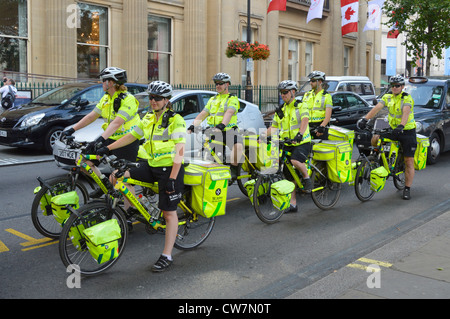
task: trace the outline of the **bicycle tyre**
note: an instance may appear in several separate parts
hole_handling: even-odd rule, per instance
[[[178,205],[177,211],[179,222],[186,222],[178,226],[178,231],[174,246],[176,249],[185,251],[194,249],[206,241],[213,229],[215,224],[215,217],[209,218],[204,217],[198,214],[193,214],[183,211]],[[193,210],[190,204],[191,189],[188,189],[183,195],[183,202],[192,212]]]
[[[370,200],[374,195],[375,191],[371,189],[370,180],[370,173],[372,169],[370,161],[363,160],[357,170],[355,179],[354,183],[355,193],[358,199],[363,202]]]
[[[284,179],[281,175],[277,174],[260,174],[256,180],[254,188],[253,197],[253,204],[257,217],[263,222],[268,224],[272,224],[276,222],[280,219],[284,212],[279,210],[274,207],[272,203],[270,189],[272,184],[276,182]]]
[[[62,229],[61,225],[55,219],[51,211],[51,203],[48,203],[45,209],[41,208],[40,202],[46,194],[51,195],[50,191],[46,186],[42,186],[34,198],[31,209],[31,219],[36,230],[43,236],[54,239],[58,239]],[[65,193],[73,190],[71,186],[71,181],[70,177],[57,177],[46,182],[52,189],[54,193],[59,194]],[[75,186],[80,199],[80,206],[87,203],[89,199],[89,194],[84,184],[79,181],[76,181]]]
[[[239,175],[237,181],[239,188],[243,194],[247,197],[248,197],[248,193],[245,187],[244,188],[245,183],[251,179],[251,177],[241,178],[239,178],[239,176],[248,175],[252,175],[251,172],[248,172],[242,169],[243,162],[238,164],[238,169]]]
[[[111,209],[106,202],[93,202],[84,206],[79,210],[77,215],[72,214],[66,222],[62,230],[59,243],[59,252],[61,260],[66,268],[70,265],[78,265],[80,274],[86,276],[94,276],[106,271],[116,264],[119,259],[122,255],[128,238],[128,227],[126,218],[120,208]],[[86,240],[83,238],[82,231],[87,226],[93,226],[101,222],[111,219],[116,218],[121,229],[122,236],[119,240],[119,246],[118,244],[119,253],[117,257],[102,264],[98,264],[96,260],[91,256],[86,244]],[[76,236],[70,231],[77,231],[79,238],[74,242],[73,240]]]
[[[320,170],[321,174],[316,170],[314,168],[310,178],[313,182],[313,189],[324,187],[321,189],[316,191],[312,191],[311,194],[312,199],[316,206],[321,209],[324,210],[330,209],[335,206],[338,201],[340,197],[341,191],[341,184],[333,182],[327,178],[327,167],[324,161],[315,165]]]
[[[405,172],[406,168],[403,156],[398,155],[396,161],[394,168],[394,172],[393,181],[395,187],[399,190],[403,190],[405,187],[405,183],[406,181],[405,176]]]

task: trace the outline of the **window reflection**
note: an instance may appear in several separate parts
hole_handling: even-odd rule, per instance
[[[156,80],[160,80],[170,82],[170,68],[171,46],[171,19],[150,15],[148,17],[148,78],[149,82]]]

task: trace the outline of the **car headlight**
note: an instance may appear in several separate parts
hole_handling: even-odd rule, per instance
[[[38,124],[45,115],[44,113],[40,113],[32,116],[27,117],[22,121],[21,126],[22,127],[28,127],[33,126]]]
[[[423,124],[422,123],[417,121],[416,124],[416,132],[420,132],[423,128]]]

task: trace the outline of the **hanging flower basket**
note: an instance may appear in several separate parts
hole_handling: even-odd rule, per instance
[[[253,58],[253,60],[266,60],[270,55],[270,51],[268,46],[257,42],[250,44],[244,41],[232,40],[228,44],[226,51],[226,56],[229,58],[240,55],[242,59]]]

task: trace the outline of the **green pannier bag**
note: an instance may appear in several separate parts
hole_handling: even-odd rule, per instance
[[[186,185],[192,185],[192,207],[194,211],[207,218],[224,215],[225,214],[228,185],[228,181],[231,177],[230,168],[225,165],[221,165],[213,163],[201,162],[191,163],[186,167],[184,180]]]
[[[419,134],[417,134],[417,148],[414,157],[414,166],[415,170],[421,170],[426,168],[428,151],[428,147],[430,146],[429,138]]]
[[[387,170],[382,166],[375,169],[371,170],[370,175],[370,186],[373,191],[378,192],[382,190],[384,188],[388,174]]]
[[[281,180],[283,181],[276,182],[271,185],[270,193],[273,206],[277,209],[281,211],[288,209],[290,206],[291,195],[295,188],[295,184],[287,180]]]
[[[274,143],[269,143],[262,142],[258,143],[258,135],[245,135],[244,138],[244,144],[247,154],[250,163],[254,164],[254,165],[258,170],[262,171],[266,168],[272,167],[278,160],[278,149],[276,148]],[[242,166],[245,171],[249,171],[246,162]]]
[[[355,138],[355,132],[352,130],[347,129],[340,127],[332,125],[331,125],[328,130],[328,139],[331,140],[345,141],[349,142],[352,147],[353,147],[353,143]]]
[[[69,205],[75,209],[79,209],[79,197],[76,191],[69,192],[58,195],[51,198],[51,202],[52,212],[56,221],[60,224],[63,225],[66,220],[70,217],[70,212],[66,206]]]
[[[352,161],[351,163],[352,155],[352,147],[349,142],[345,141],[340,141],[324,140],[321,144],[323,149],[333,150],[334,154],[333,159],[326,162],[327,164],[328,177],[332,182],[341,183],[352,182]]]
[[[94,226],[88,228],[83,231],[88,249],[93,258],[97,261],[98,264],[101,264],[111,260],[117,257],[119,253],[118,246],[119,245],[118,241],[121,237],[121,230],[117,220],[115,219],[111,219],[104,222],[98,224]]]
[[[329,161],[334,159],[335,151],[331,149],[325,145],[324,147],[322,143],[316,143],[318,144],[314,144],[312,149],[313,155],[313,159],[317,161]]]

